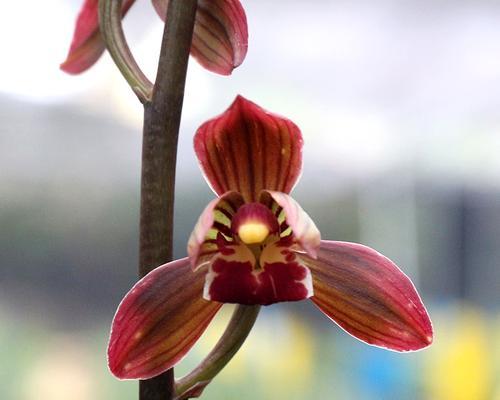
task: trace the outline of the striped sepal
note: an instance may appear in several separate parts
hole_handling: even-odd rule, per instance
[[[236,191],[242,194],[246,202],[256,202],[262,189],[274,190],[289,193],[299,177],[302,163],[302,137],[299,129],[294,123],[287,119],[268,112],[239,95],[228,110],[218,117],[208,121],[199,128],[194,139],[195,151],[207,180],[215,192],[220,195],[228,191]]]
[[[204,331],[222,304],[203,300],[202,295],[206,269],[192,271],[188,258],[184,258],[158,267],[147,275],[132,288],[122,301],[113,320],[108,348],[108,365],[113,374],[120,379],[147,379],[155,376],[172,367],[187,353]]]
[[[350,334],[366,343],[398,351],[408,351],[421,349],[429,345],[433,338],[432,324],[423,303],[409,278],[390,260],[374,250],[359,244],[343,242],[322,241],[316,260],[304,256],[300,256],[313,274],[314,295],[311,300],[330,318]]]

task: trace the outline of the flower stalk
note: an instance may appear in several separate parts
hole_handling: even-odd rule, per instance
[[[187,398],[185,394],[199,395],[206,385],[223,369],[236,353],[245,341],[253,326],[260,310],[260,306],[250,306],[238,305],[235,310],[225,331],[213,349],[207,356],[192,372],[176,381],[175,388],[176,400],[183,400]]]
[[[132,54],[125,38],[122,26],[122,6],[123,0],[99,0],[99,23],[103,39],[110,54],[121,73],[141,102],[144,103],[150,101],[153,85],[145,75],[140,68]]]

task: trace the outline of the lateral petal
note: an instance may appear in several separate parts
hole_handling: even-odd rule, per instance
[[[219,196],[228,191],[236,191],[242,194],[246,202],[256,202],[262,189],[274,190],[289,193],[300,175],[302,162],[302,136],[298,127],[290,120],[268,112],[257,105],[241,96],[237,96],[231,106],[221,115],[202,124],[196,133],[194,140],[195,151],[201,167],[210,186]]]
[[[248,41],[248,27],[245,12],[239,0],[198,0],[198,5],[191,49],[191,54],[202,66],[211,71],[223,75],[230,75],[234,69],[242,63],[247,53]],[[165,19],[169,0],[153,0],[154,7],[161,18]]]
[[[113,320],[108,348],[108,364],[112,374],[121,379],[149,379],[172,367],[187,353],[204,331],[222,304],[205,301],[202,297],[206,268],[193,272],[187,257],[166,264],[155,269],[134,285],[121,302]]]
[[[213,200],[209,203],[200,216],[188,240],[187,251],[191,264],[194,269],[199,267],[205,262],[209,260],[213,254],[220,250],[221,241],[230,240],[232,236],[231,225],[231,219],[235,214],[239,207],[243,204],[243,200],[240,194],[235,192],[229,192],[218,198]]]
[[[432,324],[425,308],[412,282],[392,261],[370,248],[359,244],[343,242],[322,241],[316,260],[305,256],[301,256],[313,275],[314,295],[311,299],[325,314],[350,334],[369,344],[401,352],[421,349],[431,344],[433,339]]]
[[[83,72],[92,66],[99,58],[106,49],[99,30],[98,7],[99,0],[85,0],[76,21],[75,29],[69,51],[66,60],[60,65],[60,69],[70,74],[77,74]],[[135,0],[125,0],[122,7],[122,14],[125,15]]]
[[[273,201],[281,208],[284,213],[285,219],[284,223],[291,229],[291,233],[293,237],[308,255],[315,258],[317,254],[317,250],[320,245],[321,239],[321,235],[313,220],[309,216],[291,196],[281,192],[267,190],[262,192],[260,200],[262,203],[270,205],[272,209],[276,208],[270,203]]]

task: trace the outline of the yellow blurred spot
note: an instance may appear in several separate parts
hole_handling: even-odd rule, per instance
[[[313,334],[303,321],[287,313],[276,316],[252,331],[245,344],[235,357],[230,366],[222,372],[219,378],[221,382],[235,384],[237,380],[243,382],[250,377],[265,388],[266,398],[284,399],[289,398],[304,398],[310,390],[310,385],[313,383],[315,351]]]
[[[255,244],[263,242],[269,234],[269,230],[267,226],[261,223],[248,222],[242,225],[238,230],[238,234],[241,240],[246,244]]]
[[[490,399],[492,383],[492,367],[490,357],[491,348],[488,338],[488,330],[485,322],[480,313],[470,309],[462,312],[456,321],[451,321],[439,325],[434,344],[428,353],[428,362],[425,369],[429,393],[429,398],[443,400],[485,400]]]
[[[265,342],[260,344],[257,351],[258,363],[259,381],[263,383],[272,398],[303,398],[308,391],[311,384],[314,371],[314,335],[301,320],[290,315],[285,320],[285,326],[280,338],[281,343],[277,346],[275,330],[269,330]]]

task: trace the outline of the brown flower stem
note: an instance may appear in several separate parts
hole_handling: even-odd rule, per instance
[[[158,266],[172,260],[174,195],[177,146],[187,68],[197,4],[197,0],[170,0],[168,7],[168,18],[165,25],[156,80],[153,89],[151,101],[144,102],[144,116],[142,162],[140,223],[140,246],[139,277],[143,276]],[[139,400],[171,400],[174,395],[174,381],[173,368],[152,379],[141,381],[139,387]]]
[[[99,0],[99,22],[101,33],[107,49],[121,73],[137,96],[142,103],[144,103],[150,100],[153,85],[142,71],[136,62],[129,48],[123,32],[122,23],[122,0]]]
[[[260,306],[252,306],[238,305],[235,310],[225,331],[213,349],[201,363],[192,371],[187,375],[176,381],[175,388],[175,392],[179,398],[183,398],[182,395],[191,391],[202,390],[226,365],[233,357],[245,341],[253,326],[260,310]]]

